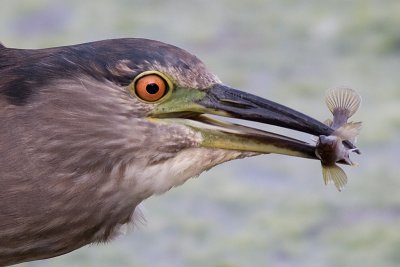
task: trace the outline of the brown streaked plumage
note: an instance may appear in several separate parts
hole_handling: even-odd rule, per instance
[[[115,235],[121,225],[135,221],[138,203],[154,194],[159,194],[220,163],[261,153],[277,153],[316,159],[315,147],[302,141],[258,130],[209,119],[200,114],[208,113],[268,123],[317,135],[330,135],[333,129],[305,115],[273,102],[222,85],[216,76],[210,73],[199,59],[183,50],[160,42],[142,39],[116,39],[63,47],[33,50],[0,47],[0,265],[8,265],[61,255],[90,243],[106,241]],[[171,87],[162,99],[153,103],[138,98],[132,91],[136,90],[135,78],[144,72],[161,76]]]

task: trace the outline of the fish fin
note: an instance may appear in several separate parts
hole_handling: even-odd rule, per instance
[[[338,166],[338,165],[335,164],[331,166],[322,165],[322,169],[323,177],[325,185],[326,185],[333,182],[336,187],[338,191],[341,191],[347,183],[347,176],[343,169]]]
[[[356,162],[352,162],[351,166],[358,167],[359,165],[360,164]]]
[[[362,126],[362,122],[349,122],[351,123],[347,123],[334,131],[333,135],[335,135],[339,137],[343,140],[348,140],[352,142],[352,143],[356,143],[358,134],[359,136]]]
[[[355,163],[351,160],[348,153],[345,154],[347,154],[342,160],[346,163],[351,166],[354,166]]]
[[[328,126],[330,127],[331,125],[332,127],[333,121],[334,120],[327,118],[329,119],[326,119],[323,123]]]
[[[337,87],[327,90],[325,101],[328,107],[332,114],[339,113],[346,113],[347,119],[353,115],[358,109],[361,103],[361,96],[357,93],[353,89],[344,87]]]

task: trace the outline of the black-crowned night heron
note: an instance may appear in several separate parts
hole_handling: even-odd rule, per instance
[[[0,45],[0,266],[61,255],[90,243],[109,240],[121,225],[134,221],[139,203],[154,194],[159,194],[216,165],[226,161],[264,153],[276,153],[316,159],[314,146],[291,138],[213,119],[202,114],[212,114],[272,124],[316,135],[330,135],[334,130],[314,119],[281,105],[223,85],[216,76],[210,73],[199,59],[183,50],[160,42],[142,39],[116,39],[63,47],[33,50],[7,48]]]

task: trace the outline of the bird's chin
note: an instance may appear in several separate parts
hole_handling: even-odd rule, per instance
[[[252,154],[264,154],[273,153],[299,157],[316,159],[315,152],[315,146],[306,142],[289,137],[241,125],[219,120],[203,114],[187,117],[178,116],[175,118],[151,118],[150,121],[157,123],[180,125],[188,127],[201,135],[201,140],[199,144],[201,147],[240,151],[245,152],[249,152]]]

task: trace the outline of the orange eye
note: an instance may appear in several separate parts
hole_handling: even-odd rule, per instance
[[[160,99],[167,93],[168,89],[168,84],[163,78],[156,74],[149,74],[144,76],[143,76],[138,79],[135,84],[135,91],[137,96],[143,100],[149,102],[154,102],[159,100]]]

